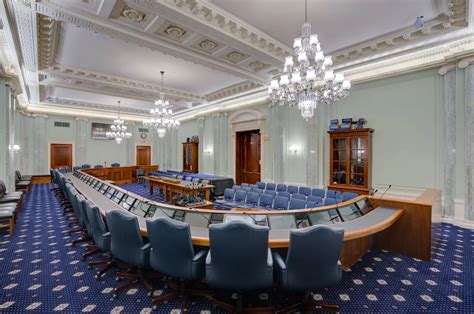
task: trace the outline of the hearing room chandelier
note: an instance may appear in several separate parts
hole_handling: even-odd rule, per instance
[[[164,94],[163,83],[164,71],[160,71],[161,75],[161,88],[160,99],[155,102],[155,108],[150,110],[151,118],[149,119],[145,119],[143,122],[144,125],[151,128],[156,129],[158,136],[162,139],[165,135],[167,130],[179,127],[180,122],[172,118],[173,113],[169,106],[169,101],[164,99]]]
[[[119,144],[121,143],[123,139],[127,139],[131,137],[133,135],[129,132],[127,132],[127,127],[125,124],[124,120],[120,120],[120,101],[118,101],[118,118],[114,120],[113,125],[111,125],[111,131],[106,132],[106,137],[109,138],[115,139],[116,143]]]
[[[286,105],[300,109],[302,117],[308,120],[313,116],[319,103],[324,103],[329,104],[342,98],[346,97],[351,86],[350,81],[344,79],[343,73],[335,73],[332,69],[332,58],[329,56],[325,56],[318,38],[317,34],[311,34],[311,25],[307,20],[307,0],[305,0],[305,22],[302,27],[302,33],[301,37],[295,38],[293,45],[293,55],[286,56],[283,71],[279,75],[279,79],[272,80],[269,89],[270,99],[274,105]]]

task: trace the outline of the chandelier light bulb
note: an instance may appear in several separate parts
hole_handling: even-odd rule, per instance
[[[298,49],[300,49],[302,46],[302,39],[300,38],[295,38],[294,41],[293,48]]]
[[[309,44],[311,45],[315,45],[319,44],[318,35],[314,34],[312,34],[309,39]]]
[[[334,78],[335,83],[342,83],[344,80],[344,75],[341,73],[337,73],[335,76],[335,80]]]
[[[316,75],[315,70],[311,68],[312,69],[308,69],[306,73],[306,79],[307,81],[311,81],[311,82],[316,80]]]
[[[292,84],[299,84],[301,81],[301,77],[299,72],[298,71],[294,71],[296,72],[293,72],[292,78],[291,80]]]
[[[342,84],[342,88],[345,90],[349,90],[351,87],[351,82],[348,80],[344,80]]]
[[[272,80],[271,83],[270,88],[273,90],[277,90],[279,87],[278,80]]]
[[[307,56],[305,51],[301,51],[298,55],[298,62],[302,63],[306,63],[307,59]]]
[[[334,72],[331,70],[327,71],[326,71],[324,76],[324,80],[328,82],[333,81],[334,79]]]
[[[321,51],[317,51],[319,52],[316,52],[315,56],[315,60],[316,62],[320,62],[324,61],[325,57],[324,58],[324,53]]]
[[[332,66],[333,62],[332,61],[332,57],[330,56],[326,57],[325,57],[324,61],[324,65],[327,66]]]
[[[280,85],[283,86],[287,86],[289,84],[289,80],[288,75],[285,74],[281,76],[280,79]]]

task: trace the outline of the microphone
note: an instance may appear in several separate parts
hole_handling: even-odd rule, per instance
[[[246,212],[241,212],[248,217],[250,217],[256,225],[257,224],[258,224],[256,219],[251,215]]]
[[[341,217],[339,210],[339,203],[337,197],[337,193],[336,195],[335,201],[336,203],[336,209],[337,215],[334,216],[330,218],[330,222],[331,221],[337,220],[336,219]],[[341,220],[343,221],[342,218]]]
[[[376,201],[376,206],[379,206],[379,203],[382,198],[383,198],[387,191],[391,188],[391,183],[382,194]]]
[[[369,193],[369,196],[374,196],[378,191],[378,189],[377,189],[373,190],[373,191]]]

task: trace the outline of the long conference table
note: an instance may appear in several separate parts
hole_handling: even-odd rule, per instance
[[[104,216],[111,210],[127,210],[137,216],[141,234],[147,238],[146,219],[161,217],[168,217],[189,223],[193,244],[197,246],[209,246],[209,224],[218,223],[234,220],[242,220],[269,227],[269,248],[280,250],[288,249],[290,230],[305,228],[311,225],[322,224],[345,230],[344,243],[340,257],[342,265],[346,268],[352,265],[372,248],[387,250],[427,261],[431,259],[431,209],[439,199],[439,190],[428,190],[417,200],[411,201],[396,199],[381,199],[368,196],[360,196],[351,200],[334,205],[302,210],[262,210],[243,208],[227,210],[199,209],[169,205],[150,200],[81,171],[64,174],[82,195],[96,204]]]

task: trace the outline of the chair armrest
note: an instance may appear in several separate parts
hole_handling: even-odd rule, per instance
[[[208,251],[209,250],[204,249],[198,252],[198,253],[194,255],[193,259],[193,263],[197,263],[201,262],[206,258]]]
[[[209,250],[207,255],[206,258],[206,265],[210,265],[212,261],[211,258],[211,251]]]
[[[268,248],[267,259],[267,266],[269,267],[273,267],[273,263],[272,252],[270,248]]]
[[[152,244],[148,243],[144,245],[139,249],[142,251],[150,251],[151,247],[151,245]]]
[[[105,238],[110,238],[111,237],[111,233],[109,232],[102,234],[102,237]]]
[[[283,259],[279,253],[275,252],[273,252],[273,257],[275,264],[275,268],[277,268],[281,270],[286,270],[286,265]]]

